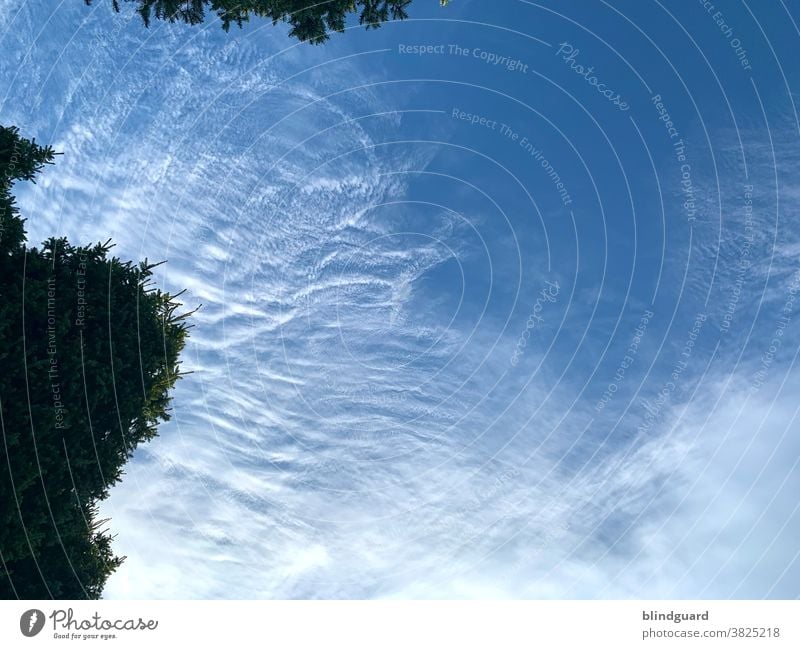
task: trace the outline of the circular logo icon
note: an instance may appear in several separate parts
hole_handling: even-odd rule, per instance
[[[22,614],[20,621],[20,629],[23,635],[27,637],[31,637],[35,636],[43,629],[45,622],[45,615],[41,610],[35,609],[30,609]]]

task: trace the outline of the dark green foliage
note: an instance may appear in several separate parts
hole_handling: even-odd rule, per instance
[[[53,151],[20,138],[16,129],[0,127],[0,199],[3,211],[0,250],[0,479],[0,598],[98,598],[109,575],[123,560],[113,555],[110,537],[97,516],[96,504],[123,475],[123,467],[137,446],[155,436],[157,423],[168,419],[169,392],[179,375],[179,355],[186,338],[185,316],[176,316],[176,297],[149,287],[153,265],[146,262],[135,265],[110,256],[110,243],[75,248],[65,239],[49,239],[39,248],[26,249],[23,224],[9,193],[14,180],[32,180],[41,167],[53,160]]]
[[[17,180],[33,181],[35,176],[45,164],[52,164],[55,154],[50,147],[40,147],[34,140],[30,141],[19,137],[17,127],[0,127],[0,254],[4,255],[22,245],[25,237],[22,220],[18,216],[18,211],[13,197],[10,192],[13,183]]]
[[[173,22],[180,21],[193,25],[203,22],[208,12],[213,12],[220,18],[222,27],[227,31],[233,23],[240,26],[252,16],[270,19],[273,23],[286,22],[292,26],[290,36],[316,44],[327,41],[329,31],[344,31],[348,14],[357,14],[359,23],[373,29],[388,20],[399,20],[407,18],[406,9],[412,0],[125,0],[138,4],[137,11],[148,27],[152,18]],[[113,6],[116,11],[120,10],[119,0],[113,0]]]

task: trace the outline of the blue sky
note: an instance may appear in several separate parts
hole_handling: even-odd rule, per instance
[[[65,153],[34,185],[19,190],[31,242],[59,233],[83,243],[114,237],[120,257],[166,259],[158,280],[173,291],[187,288],[187,306],[201,305],[183,361],[191,373],[174,391],[174,416],[154,442],[140,449],[102,511],[111,517],[117,551],[129,557],[105,588],[108,598],[235,598],[798,597],[800,563],[797,325],[800,301],[797,79],[798,3],[690,2],[482,2],[414,0],[411,20],[369,31],[353,28],[319,48],[293,42],[283,28],[256,21],[226,35],[212,20],[200,27],[160,24],[144,29],[128,7],[114,15],[106,2],[0,2],[0,110],[4,121]]]

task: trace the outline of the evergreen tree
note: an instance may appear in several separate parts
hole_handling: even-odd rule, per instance
[[[52,150],[20,137],[17,128],[0,127],[0,435],[0,598],[98,598],[109,575],[124,559],[114,555],[104,520],[98,520],[97,504],[123,475],[123,467],[139,444],[156,436],[158,422],[168,419],[169,392],[179,375],[179,354],[186,340],[186,314],[179,315],[177,297],[151,287],[152,265],[146,261],[136,265],[111,256],[109,242],[76,248],[63,238],[46,240],[40,248],[26,248],[24,225],[10,192],[15,181],[30,180],[55,157]]]
[[[270,19],[273,23],[286,22],[292,26],[290,36],[316,44],[327,41],[329,31],[344,31],[348,14],[357,14],[359,23],[369,28],[375,28],[388,20],[401,20],[407,18],[406,10],[412,0],[124,0],[138,4],[136,11],[148,27],[152,18],[174,22],[178,21],[193,25],[203,22],[208,11],[218,15],[224,30],[228,31],[232,23],[240,26],[252,16]],[[113,9],[120,11],[120,0],[112,0]],[[88,5],[93,0],[85,0]]]

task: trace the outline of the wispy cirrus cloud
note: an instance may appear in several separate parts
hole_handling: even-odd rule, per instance
[[[171,290],[186,288],[187,306],[202,303],[183,362],[190,373],[176,387],[173,417],[155,442],[140,449],[103,511],[111,517],[117,551],[129,558],[108,583],[106,597],[220,598],[796,596],[792,539],[797,535],[794,400],[793,334],[756,385],[764,347],[786,302],[797,231],[782,221],[777,246],[770,235],[770,158],[755,156],[751,166],[758,179],[751,272],[737,295],[735,328],[713,356],[727,300],[737,282],[744,221],[734,217],[717,230],[698,227],[691,268],[685,273],[686,249],[671,238],[664,284],[682,308],[673,323],[662,303],[614,397],[600,413],[594,406],[624,354],[649,296],[636,294],[612,344],[578,347],[587,335],[612,329],[613,319],[594,316],[588,288],[572,284],[565,249],[554,249],[553,272],[526,268],[524,278],[512,277],[518,232],[502,230],[478,200],[459,211],[411,192],[444,145],[415,143],[416,130],[447,131],[433,119],[420,128],[386,89],[366,88],[373,53],[288,48],[282,35],[250,28],[224,41],[218,31],[140,31],[105,10],[94,9],[82,24],[77,8],[55,13],[54,23],[98,35],[119,26],[115,40],[33,42],[25,28],[3,36],[31,57],[27,83],[8,82],[9,113],[66,154],[22,195],[32,241],[59,232],[79,242],[114,236],[122,257],[170,260],[158,277]],[[700,311],[707,313],[692,360],[661,402],[658,395],[670,381]],[[557,298],[542,306],[543,323],[527,326],[544,280],[561,282]],[[603,354],[612,372],[585,370],[585,357]],[[797,194],[792,185],[780,187],[783,209],[794,209]],[[469,191],[439,175],[440,195]],[[510,359],[525,331],[531,335],[517,366]],[[44,10],[28,9],[15,19],[30,27]],[[730,212],[740,215],[740,194],[726,187]],[[704,306],[713,267],[717,295]],[[358,89],[342,94],[343,79]]]

